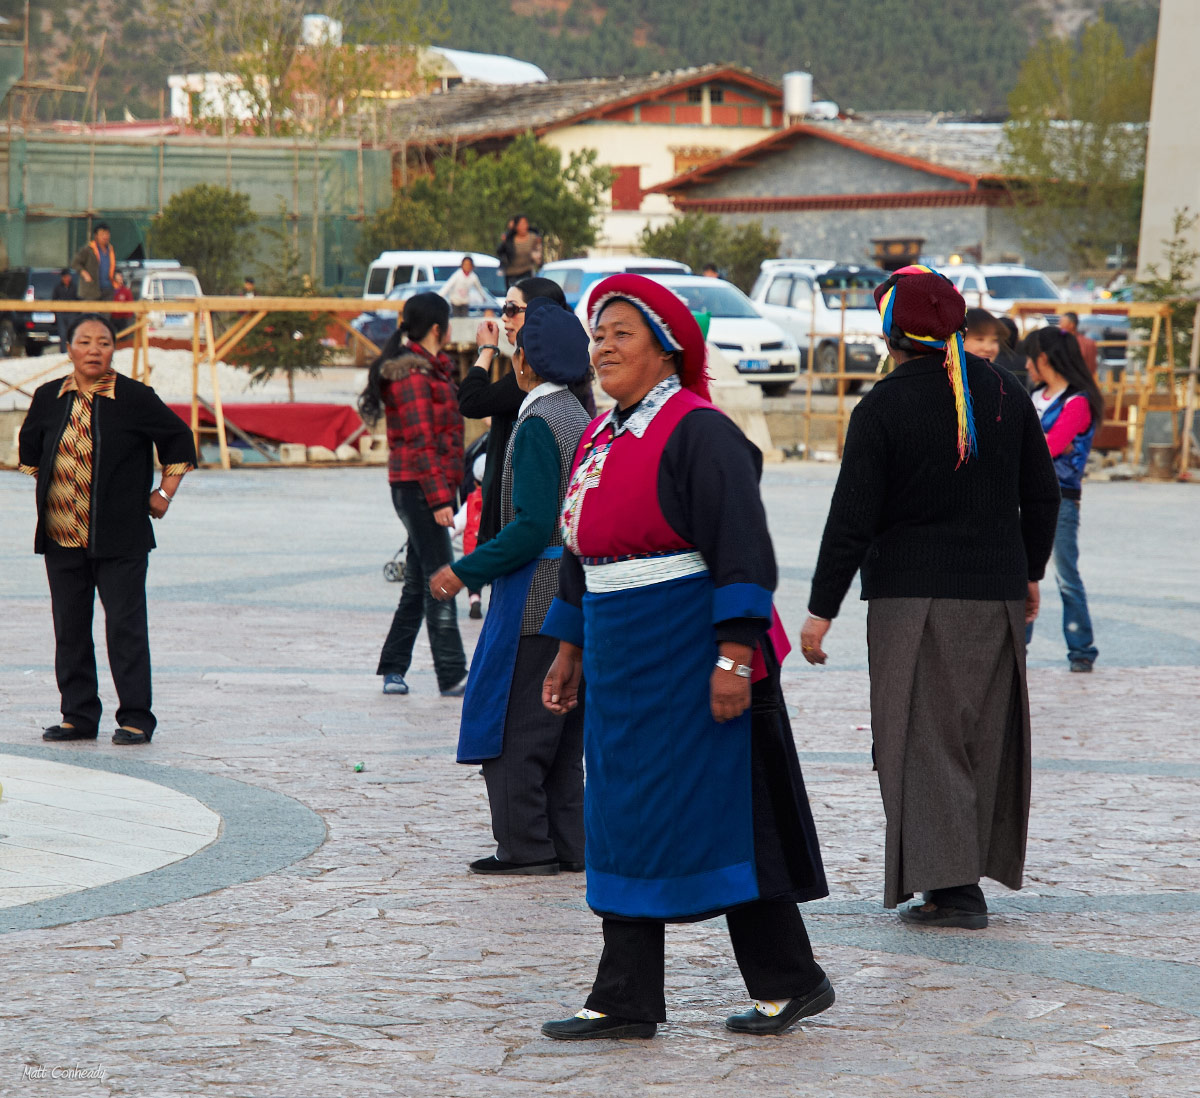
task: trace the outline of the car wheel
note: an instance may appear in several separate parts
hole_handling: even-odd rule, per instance
[[[27,357],[38,357],[42,355],[45,345],[38,342],[29,341],[25,343],[25,353]]]
[[[787,381],[781,382],[766,383],[762,385],[764,395],[774,397],[783,397],[788,395],[791,390],[793,381]]]
[[[0,358],[8,358],[13,356],[16,344],[16,335],[13,323],[9,320],[0,321]]]
[[[838,371],[838,349],[836,344],[826,343],[819,348],[815,357],[815,369],[817,374],[836,375]],[[832,394],[837,394],[837,381],[835,375],[814,379],[814,391]],[[857,393],[862,387],[862,380],[846,380],[844,393],[849,394]]]

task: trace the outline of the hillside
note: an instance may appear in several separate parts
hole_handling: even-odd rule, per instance
[[[553,78],[639,73],[717,61],[733,61],[774,79],[793,68],[814,73],[816,94],[849,108],[995,112],[1002,109],[1030,43],[1046,32],[1072,33],[1099,12],[1118,25],[1130,48],[1155,35],[1158,0],[958,0],[894,0],[883,6],[876,0],[693,0],[684,7],[676,0],[419,0],[429,11],[446,11],[440,43],[464,49],[509,54],[538,64]],[[36,78],[85,85],[93,78],[101,35],[107,30],[98,83],[98,103],[109,119],[157,116],[167,75],[189,64],[156,17],[153,0],[38,0],[33,9],[31,36]],[[79,117],[83,97],[68,93],[46,96],[37,104],[40,117]],[[0,15],[21,21],[19,0],[0,0]],[[359,0],[344,0],[351,12]]]

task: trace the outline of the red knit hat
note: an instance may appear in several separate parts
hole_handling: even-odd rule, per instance
[[[595,285],[589,295],[587,311],[589,329],[594,332],[600,313],[605,306],[617,300],[624,300],[639,310],[664,350],[682,352],[683,363],[679,374],[682,386],[706,400],[710,398],[706,343],[697,321],[684,301],[670,289],[646,277],[630,273],[621,273],[606,278]]]
[[[890,316],[892,328],[917,339],[947,341],[965,325],[966,303],[960,293],[947,278],[925,266],[910,266],[897,271],[873,290],[875,302],[882,309],[883,296],[894,286],[895,292],[890,303]],[[884,331],[884,337],[891,337],[892,331]]]

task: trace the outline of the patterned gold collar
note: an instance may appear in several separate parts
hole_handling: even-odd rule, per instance
[[[115,385],[116,371],[111,369],[92,386],[88,395],[92,397],[99,395],[115,400]],[[60,398],[68,393],[79,391],[73,372],[63,382],[58,394]]]

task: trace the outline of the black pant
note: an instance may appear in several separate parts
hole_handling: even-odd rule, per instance
[[[457,622],[455,599],[438,602],[429,591],[429,580],[437,570],[452,561],[449,529],[438,525],[418,483],[407,481],[391,485],[393,504],[409,536],[401,597],[381,653],[376,674],[406,674],[410,666],[414,643],[423,618],[426,623],[439,689],[445,690],[461,681],[466,674],[467,664]]]
[[[726,918],[735,957],[750,996],[762,1000],[781,1000],[805,995],[817,987],[826,975],[815,961],[803,920],[796,904],[758,901],[728,911]],[[632,1020],[661,1022],[666,1020],[664,989],[664,924],[660,922],[603,919],[604,948],[593,987],[585,1005],[588,1009]]]
[[[583,789],[583,703],[564,718],[548,712],[542,703],[542,684],[558,650],[558,639],[546,636],[522,636],[519,643],[505,722],[502,754],[481,764],[489,796],[493,832],[498,860],[525,864],[553,859],[577,862],[584,860]]]
[[[105,613],[107,652],[119,703],[115,719],[120,726],[153,733],[157,722],[151,710],[151,672],[145,586],[148,554],[130,557],[89,558],[85,549],[64,548],[48,541],[45,558],[52,603],[56,645],[55,666],[63,720],[86,732],[97,731],[102,714],[92,630],[95,595],[99,594]]]

